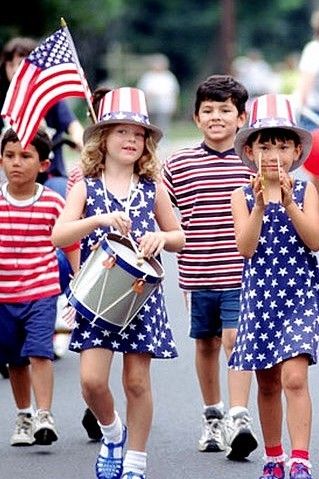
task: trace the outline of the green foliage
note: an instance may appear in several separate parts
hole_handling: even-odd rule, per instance
[[[81,62],[87,74],[92,90],[100,82],[109,76],[107,58],[112,57],[113,65],[116,64],[117,74],[113,78],[116,84],[124,82],[134,83],[139,68],[143,68],[142,57],[155,52],[162,52],[169,57],[172,69],[179,79],[182,88],[181,103],[187,111],[187,105],[193,101],[193,96],[197,83],[208,74],[219,71],[224,49],[220,39],[223,30],[221,10],[226,3],[222,0],[47,0],[32,0],[32,17],[30,18],[30,2],[21,2],[19,9],[14,11],[10,2],[2,2],[0,26],[0,40],[2,44],[9,38],[16,35],[24,35],[40,38],[48,35],[58,28],[61,16],[65,18],[75,42]],[[233,51],[234,56],[245,54],[250,48],[257,48],[261,50],[268,61],[274,63],[280,61],[289,53],[293,51],[300,52],[303,46],[311,37],[309,22],[311,11],[316,2],[303,0],[233,0],[235,12],[235,39]]]

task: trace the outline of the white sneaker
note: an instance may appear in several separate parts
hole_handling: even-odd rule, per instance
[[[49,445],[58,439],[58,434],[56,429],[54,423],[53,417],[50,411],[44,410],[38,410],[34,418],[34,436],[36,444],[43,445]]]
[[[198,447],[199,451],[204,452],[217,452],[222,451],[226,449],[226,445],[224,435],[224,414],[218,409],[214,407],[208,407],[205,411],[202,416],[202,434],[199,443]]]
[[[35,444],[35,439],[33,433],[33,418],[31,414],[25,413],[20,413],[17,415],[15,429],[13,435],[11,436],[10,443],[13,446],[29,446]]]
[[[244,411],[232,416],[228,416],[225,422],[225,435],[227,447],[226,457],[232,460],[244,460],[251,452],[257,448],[258,444],[256,437],[251,428],[251,424],[252,420],[248,412]]]

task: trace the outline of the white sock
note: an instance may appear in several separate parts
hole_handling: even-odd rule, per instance
[[[229,409],[229,416],[233,417],[237,415],[237,414],[244,413],[248,414],[248,416],[250,416],[247,408],[242,406],[235,406]]]
[[[124,460],[123,467],[123,474],[130,472],[132,472],[138,474],[144,474],[145,470],[146,470],[147,454],[146,452],[136,451],[132,450],[128,450],[126,453]]]
[[[224,414],[224,405],[223,401],[221,401],[215,404],[209,405],[207,405],[205,403],[204,408],[204,412],[210,407],[214,407],[220,411],[220,412]]]
[[[117,412],[115,410],[115,418],[113,422],[111,424],[105,425],[101,424],[98,420],[98,423],[101,429],[103,435],[107,443],[110,442],[117,443],[121,441],[122,437],[122,422]]]
[[[17,414],[21,413],[26,414],[31,414],[29,415],[33,416],[35,412],[33,407],[32,405],[27,408],[23,408],[21,409],[17,408]]]

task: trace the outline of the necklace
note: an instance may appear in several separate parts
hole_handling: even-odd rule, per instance
[[[124,204],[124,211],[127,216],[129,216],[131,203],[132,203],[135,196],[135,192],[133,192],[134,188],[135,188],[134,179],[134,174],[132,174],[130,180],[127,196],[125,201],[121,199],[121,204]],[[102,180],[104,197],[104,201],[107,212],[107,214],[111,212],[109,204],[109,200],[107,191],[106,187],[105,172],[103,172],[102,175]]]
[[[23,258],[22,254],[26,249],[24,242],[27,236],[34,217],[34,205],[41,193],[41,188],[37,185],[33,196],[29,199],[20,201],[11,196],[8,190],[8,182],[2,186],[2,194],[5,201],[8,223],[11,239],[11,245],[13,252],[14,269],[18,269],[22,262],[20,262]],[[24,207],[26,211],[23,211]],[[17,221],[13,218],[15,217]],[[14,214],[14,217],[11,215]]]

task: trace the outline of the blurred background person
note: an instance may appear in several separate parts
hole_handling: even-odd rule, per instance
[[[151,56],[149,63],[149,69],[141,76],[137,86],[145,92],[146,99],[151,122],[160,128],[166,137],[169,130],[171,119],[177,108],[177,105],[180,89],[178,81],[176,77],[169,69],[169,60],[164,54],[156,54]]]
[[[247,106],[248,110],[250,109],[250,105],[254,98],[269,93],[274,93],[277,89],[277,75],[273,72],[272,68],[265,59],[261,51],[257,49],[250,49],[246,55],[235,58],[232,65],[232,75],[241,83],[245,86],[249,94],[249,98]]]
[[[65,162],[63,156],[63,147],[64,143],[78,150],[82,149],[82,142],[83,128],[81,124],[74,114],[66,101],[59,101],[50,108],[45,117],[46,126],[53,143],[53,154],[51,160],[51,165],[48,172],[39,176],[39,181],[59,193],[65,198],[67,178],[67,174]],[[22,60],[28,56],[39,44],[33,39],[26,37],[16,37],[9,40],[4,46],[0,58],[0,111],[1,111],[11,81]],[[5,125],[1,117],[0,120],[0,131],[2,131]],[[63,138],[66,133],[70,137],[67,139]]]
[[[299,84],[295,94],[296,100],[296,105],[300,112],[299,122],[300,126],[309,130],[312,130],[319,127],[319,10],[315,10],[311,16],[310,22],[313,33],[313,39],[305,45],[302,51],[299,66],[300,77],[299,80]]]

